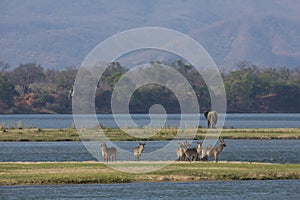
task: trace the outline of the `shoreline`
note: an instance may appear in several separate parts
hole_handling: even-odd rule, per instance
[[[38,161],[15,161],[17,162],[8,161],[0,162],[0,166],[2,164],[50,164],[80,164],[78,163],[87,164],[96,164],[111,165],[116,164],[114,165],[123,164],[177,164],[198,163],[198,164],[205,163],[214,163],[216,162],[212,160],[208,161],[181,161],[173,160],[153,161],[144,160],[138,161],[108,161],[110,162],[98,161],[90,160],[88,161]],[[221,160],[223,161],[218,161],[217,164],[219,163],[224,164],[257,164],[266,165],[270,164],[271,165],[280,165],[278,164],[285,165],[280,163],[263,162],[259,162],[241,161],[227,161]]]
[[[300,179],[300,164],[280,164],[256,162],[225,161],[221,161],[217,163],[211,162],[185,162],[173,161],[169,165],[168,161],[143,161],[139,162],[131,161],[123,161],[106,163],[93,161],[86,161],[82,162],[0,162],[0,185],[4,186],[15,185],[41,185],[64,184],[101,184],[124,183],[149,182],[190,182],[207,181],[252,180],[277,180]],[[142,168],[162,165],[167,164],[162,168],[155,171],[135,173],[131,173],[117,170],[107,165],[117,167],[123,167],[134,170]]]
[[[14,128],[7,129],[3,127],[0,131],[0,141],[5,142],[13,141],[14,142],[21,142],[32,141],[36,142],[43,141],[84,141],[99,141],[108,139],[112,141],[136,141],[137,139],[147,141],[166,141],[175,139],[178,140],[190,139],[199,140],[203,140],[206,136],[208,129],[203,128],[193,129],[185,129],[185,133],[184,138],[177,136],[177,128],[169,128],[157,129],[153,128],[147,129],[127,129],[132,133],[140,137],[134,137],[126,133],[120,129],[114,129],[110,128],[90,130],[84,129],[76,129],[72,128],[60,129],[23,128],[18,129]],[[226,139],[300,139],[300,128],[251,128],[235,129],[223,128],[219,137]],[[98,134],[102,131],[104,133],[105,137]],[[146,136],[150,135],[150,137]]]

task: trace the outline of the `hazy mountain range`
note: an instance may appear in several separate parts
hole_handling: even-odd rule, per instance
[[[195,0],[101,0],[91,0],[87,1],[77,0],[48,0],[28,0],[24,1],[14,0],[0,0],[0,60],[4,60],[16,67],[19,63],[36,62],[45,67],[63,68],[73,65],[79,66],[88,53],[99,43],[112,35],[128,29],[147,26],[155,26],[169,28],[182,32],[192,37],[205,47],[217,64],[224,69],[231,69],[240,61],[249,61],[260,66],[286,67],[293,68],[300,66],[300,0]]]

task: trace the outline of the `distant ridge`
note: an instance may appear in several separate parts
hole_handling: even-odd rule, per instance
[[[29,0],[21,3],[16,0],[1,0],[0,5],[0,60],[5,60],[13,66],[17,66],[21,63],[32,62],[39,62],[42,66],[60,69],[73,65],[79,66],[87,54],[99,43],[108,37],[119,32],[133,28],[147,26],[155,26],[175,29],[191,36],[205,47],[220,68],[227,70],[234,68],[238,62],[247,61],[263,66],[282,67],[294,68],[300,65],[300,1],[294,0],[264,1],[257,0],[207,1],[190,1],[182,0],[174,1],[170,0],[162,1],[133,0],[127,1],[74,1],[63,0],[41,1]]]

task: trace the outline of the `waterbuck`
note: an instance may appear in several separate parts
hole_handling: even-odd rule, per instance
[[[135,160],[138,161],[140,160],[140,157],[144,149],[145,143],[139,143],[139,147],[134,147],[134,152]]]
[[[186,149],[191,145],[186,141],[185,141],[181,143],[179,143],[179,148],[176,149],[176,152],[178,159],[176,160],[180,161],[184,161],[185,159],[185,153]]]
[[[225,148],[226,146],[224,139],[220,140],[220,145],[218,147],[212,148],[211,146],[206,148],[202,149],[202,153],[201,157],[207,161],[208,161],[208,157],[210,156],[214,156],[215,160],[215,162],[218,162],[218,156],[222,151],[224,146]]]
[[[200,160],[202,150],[202,146],[203,142],[197,142],[197,148],[196,148],[198,156],[198,160]]]
[[[217,120],[218,120],[218,116],[216,111],[206,111],[204,114],[204,115],[207,120],[208,124],[208,128],[216,128]]]
[[[202,142],[197,142],[197,148],[186,148],[185,151],[185,160],[191,161],[191,160],[195,161],[199,160],[199,156],[201,152],[202,146]]]
[[[187,148],[184,153],[185,153],[185,160],[192,161],[190,160],[194,161],[198,160],[198,153],[196,148]]]
[[[115,147],[107,148],[107,147],[106,143],[101,143],[100,148],[101,146],[103,161],[107,162],[110,161],[116,161],[116,155],[117,149]]]

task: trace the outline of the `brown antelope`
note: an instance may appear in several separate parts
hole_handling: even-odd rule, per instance
[[[186,141],[183,142],[178,144],[180,145],[179,148],[176,149],[176,153],[178,158],[177,160],[180,161],[184,161],[185,159],[185,150],[191,145]]]
[[[176,151],[178,158],[179,161],[183,161],[187,160],[189,161],[193,160],[195,161],[199,159],[199,156],[201,152],[201,148],[202,142],[197,142],[197,148],[187,148],[191,145],[186,141],[182,143],[181,142],[179,149],[178,147]]]
[[[115,147],[107,148],[106,143],[103,143],[100,145],[102,152],[103,161],[107,162],[110,161],[116,161],[116,153],[117,151]]]
[[[140,157],[144,149],[145,143],[139,143],[139,147],[134,147],[134,152],[135,160],[138,161],[140,160]]]
[[[211,144],[209,144],[208,147],[202,149],[201,152],[200,160],[208,160],[207,153],[208,155],[208,151],[209,152],[213,149]]]
[[[202,146],[203,142],[197,142],[197,148],[196,148],[198,156],[198,160],[200,160],[202,150]]]
[[[191,160],[195,161],[199,160],[201,153],[202,147],[202,143],[204,142],[197,142],[197,148],[190,148],[186,149],[185,154],[186,160],[191,161]]]
[[[198,153],[196,148],[190,148],[186,149],[184,153],[185,153],[185,159],[189,161],[192,161],[190,160],[194,161],[198,160]]]
[[[210,156],[214,156],[215,160],[215,162],[218,162],[218,156],[222,151],[224,146],[225,148],[226,146],[224,139],[223,139],[221,140],[220,141],[220,145],[217,147],[213,148],[210,146],[206,148],[202,149],[202,153],[201,157],[207,161],[208,161],[208,157]]]
[[[218,120],[218,116],[216,111],[206,111],[204,114],[204,115],[207,120],[208,124],[208,128],[216,128],[217,120]]]

